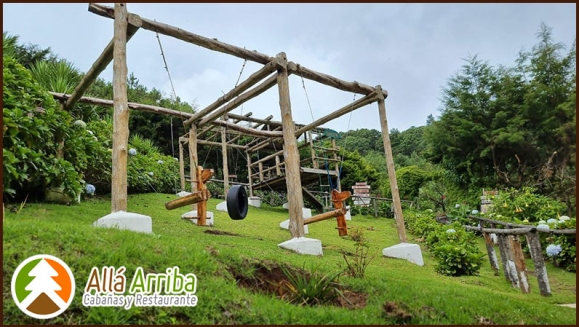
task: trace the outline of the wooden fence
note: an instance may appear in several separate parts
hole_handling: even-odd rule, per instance
[[[539,286],[541,296],[551,296],[551,291],[539,236],[540,231],[552,234],[576,234],[576,229],[554,230],[550,230],[546,231],[533,226],[510,223],[479,217],[473,216],[467,217],[479,222],[479,227],[469,226],[464,226],[466,230],[475,231],[479,231],[483,234],[491,267],[497,274],[500,270],[496,253],[495,254],[494,245],[490,235],[493,234],[497,235],[498,240],[499,252],[501,257],[503,273],[507,281],[511,283],[513,287],[520,288],[523,293],[530,293],[530,285],[528,281],[528,274],[519,236],[524,235],[529,246],[530,255],[535,267],[535,271]],[[507,228],[496,228],[497,225],[505,226]]]

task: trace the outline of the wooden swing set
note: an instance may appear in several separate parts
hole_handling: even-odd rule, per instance
[[[226,193],[236,199],[239,213],[246,212],[247,201],[243,184],[229,188],[227,148],[245,150],[247,160],[249,195],[253,197],[253,191],[258,189],[285,190],[289,201],[289,230],[292,238],[304,237],[304,225],[336,217],[340,236],[347,235],[344,201],[352,195],[340,188],[337,149],[333,138],[331,148],[322,148],[323,157],[316,152],[319,147],[314,144],[315,134],[319,137],[330,134],[322,125],[369,104],[377,102],[395,216],[400,242],[407,242],[387,123],[385,101],[388,94],[380,85],[374,87],[354,81],[350,82],[312,70],[288,60],[286,54],[282,52],[273,57],[203,36],[128,12],[125,3],[115,3],[114,8],[90,3],[88,10],[93,13],[114,20],[114,36],[101,54],[71,94],[51,93],[54,97],[62,101],[62,108],[69,111],[78,101],[114,107],[113,126],[112,212],[127,211],[127,154],[129,109],[139,110],[180,117],[189,131],[179,139],[181,189],[185,190],[184,149],[186,144],[189,150],[191,194],[167,203],[166,208],[170,210],[188,205],[198,212],[197,225],[206,225],[206,204],[211,195],[205,185],[215,173],[200,166],[197,151],[198,145],[221,145],[223,152],[223,182]],[[139,29],[144,29],[175,38],[198,46],[261,64],[262,67],[211,104],[195,113],[188,113],[161,107],[127,102],[127,77],[126,44]],[[289,75],[295,75],[341,90],[364,96],[341,108],[306,125],[295,124],[293,120],[289,92]],[[338,177],[337,188],[330,191],[334,209],[303,220],[304,198],[313,202],[305,187],[322,174]],[[252,118],[251,114],[237,115],[230,112],[276,85],[278,89],[281,121],[273,121],[271,116],[264,119]],[[84,93],[111,61],[113,61],[113,101],[82,96]],[[200,137],[221,126],[221,143]],[[310,146],[311,158],[300,159],[299,149],[304,146]],[[243,136],[254,137],[248,144],[235,143]],[[253,156],[260,150],[270,154],[253,161]],[[335,169],[329,170],[328,161],[335,162]],[[311,161],[312,167],[302,167],[300,164]],[[321,169],[320,160],[326,162],[326,169]],[[303,145],[298,145],[298,139],[303,136]],[[239,125],[240,121],[248,123],[248,127]],[[227,141],[227,134],[236,135]]]

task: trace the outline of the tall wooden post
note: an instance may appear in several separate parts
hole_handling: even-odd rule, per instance
[[[197,168],[198,164],[197,147],[197,126],[191,123],[189,133],[189,142],[190,168],[191,192],[196,193],[198,189],[197,184]],[[197,210],[197,204],[192,204],[192,210]]]
[[[185,191],[185,187],[184,158],[184,151],[183,144],[180,140],[179,143],[179,159],[180,177],[180,181],[181,191]]]
[[[383,141],[386,161],[393,202],[394,213],[399,237],[401,243],[405,243],[407,240],[401,204],[395,170],[387,121],[386,111],[384,97],[381,86],[379,85],[375,87],[378,98],[378,104],[381,127]]]
[[[302,210],[303,206],[303,199],[300,172],[300,163],[299,154],[295,132],[295,126],[292,115],[290,97],[286,54],[282,52],[277,55],[276,59],[278,63],[282,68],[278,68],[277,75],[277,81],[279,93],[279,100],[283,129],[284,151],[284,159],[286,167],[286,174],[287,194],[289,202],[289,229],[293,238],[303,237],[304,233],[303,214]]]
[[[522,250],[520,241],[518,235],[511,235],[510,238],[510,244],[512,251],[513,260],[515,264],[516,269],[516,273],[518,277],[520,290],[524,293],[530,293],[530,285],[528,281],[527,271],[524,256]]]
[[[337,176],[336,182],[337,186],[336,190],[337,189],[340,193],[341,191],[340,172],[340,161],[338,161],[339,157],[337,152],[338,152],[336,141],[335,139],[332,139],[332,143],[333,151],[335,162],[335,168]]]
[[[313,168],[318,169],[319,167],[314,146],[315,146],[313,142],[313,136],[311,132],[309,131],[307,132],[308,136],[310,145],[312,160],[312,162]]]
[[[126,3],[115,3],[114,18],[114,40],[113,63],[113,100],[114,104],[113,121],[113,135],[111,199],[112,212],[123,211],[127,211],[127,163],[129,128],[128,129],[129,117],[129,113],[127,91],[127,67],[126,58],[127,24],[128,26]]]
[[[252,175],[251,160],[251,156],[250,152],[246,150],[247,164],[249,191],[249,196],[251,197],[255,196],[253,194],[253,180]]]
[[[221,130],[222,155],[223,174],[224,186],[224,195],[226,196],[229,189],[229,181],[228,160],[228,156],[227,143],[225,127],[222,127]]]

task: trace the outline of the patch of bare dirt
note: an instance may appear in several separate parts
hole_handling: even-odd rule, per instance
[[[386,301],[383,305],[383,313],[387,319],[393,319],[396,324],[404,324],[409,323],[412,318],[412,314],[408,313],[408,308],[403,304],[399,304],[395,302]]]
[[[235,236],[242,236],[239,234],[233,233],[225,231],[222,231],[214,229],[207,229],[209,230],[204,230],[204,233],[216,235],[220,235]]]
[[[269,294],[281,299],[286,300],[289,292],[287,286],[291,284],[279,264],[275,262],[268,261],[250,262],[246,260],[243,264],[243,268],[229,267],[228,269],[237,281],[238,285],[254,292],[265,294]],[[341,286],[337,287],[341,294],[336,300],[328,304],[351,309],[364,308],[367,302],[367,294],[353,291]],[[290,271],[297,272],[309,277],[309,272],[293,267],[287,267]],[[252,272],[248,274],[242,273],[240,270],[248,270]]]

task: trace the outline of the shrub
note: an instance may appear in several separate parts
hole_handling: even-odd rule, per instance
[[[464,244],[455,244],[450,242],[448,243],[444,243],[436,247],[433,252],[438,261],[438,262],[435,268],[438,273],[450,276],[477,275],[481,267],[484,255],[477,250],[471,250],[473,249],[463,247]]]
[[[442,274],[451,276],[474,275],[478,274],[485,254],[480,251],[476,244],[476,238],[474,234],[465,230],[460,223],[455,223],[448,225],[438,225],[432,233],[428,236],[426,241],[429,248],[433,250],[433,254],[438,260],[435,270]]]
[[[545,258],[550,261],[556,266],[571,272],[576,272],[576,234],[551,234],[541,233],[541,244]],[[572,229],[576,228],[576,218],[564,221],[558,220],[558,222],[549,224],[551,229]],[[558,246],[561,251],[555,251],[556,255],[551,255],[548,250],[549,246]]]
[[[127,180],[129,193],[141,193],[150,192],[169,193],[176,192],[179,187],[179,162],[172,157],[160,154],[152,142],[137,135],[130,137],[128,149],[135,148],[137,151],[135,155],[129,155],[127,161]],[[89,122],[84,132],[98,139],[98,144],[94,144],[89,150],[92,154],[90,163],[85,172],[85,180],[94,185],[97,189],[110,191],[111,187],[112,155],[112,121],[108,119]]]
[[[4,194],[20,199],[29,195],[41,197],[46,187],[64,187],[64,192],[74,198],[82,191],[84,182],[79,171],[88,164],[85,147],[87,139],[77,137],[81,131],[72,127],[72,117],[65,111],[61,110],[53,98],[34,81],[29,71],[11,57],[4,56],[3,61],[3,170]],[[69,140],[65,145],[65,158],[57,158],[59,136]]]
[[[352,256],[352,260],[348,260],[348,254],[342,250],[342,255],[345,262],[347,274],[355,278],[364,278],[366,270],[369,264],[376,256],[369,257],[369,247],[363,230],[359,228],[356,228],[351,231],[350,235],[351,239],[355,242],[355,252]]]
[[[561,202],[543,195],[536,194],[534,189],[529,187],[525,187],[521,190],[511,189],[499,192],[499,194],[491,197],[493,204],[486,216],[498,220],[523,223],[536,222],[553,217],[557,217],[562,213],[566,211],[566,205]]]

